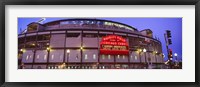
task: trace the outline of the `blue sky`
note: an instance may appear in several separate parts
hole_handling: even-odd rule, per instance
[[[176,53],[178,54],[178,60],[182,60],[182,18],[98,18],[97,16],[97,19],[102,19],[115,21],[123,23],[131,26],[134,27],[140,31],[146,29],[151,29],[153,31],[153,35],[159,38],[162,44],[162,48],[165,55],[165,60],[167,60],[167,54],[165,41],[164,36],[164,34],[166,30],[170,30],[172,35],[172,45],[169,46],[169,48],[171,48],[173,52],[173,54]],[[20,32],[20,28],[22,30],[26,29],[27,25],[32,22],[36,22],[42,18],[18,18],[18,33]],[[42,23],[44,23],[57,20],[64,19],[68,19],[66,18],[46,18],[46,20]]]

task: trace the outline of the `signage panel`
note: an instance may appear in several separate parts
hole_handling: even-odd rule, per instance
[[[127,44],[126,39],[123,38],[123,37],[115,35],[109,35],[104,37],[103,37],[101,42],[100,43],[100,54],[104,54],[115,55],[128,55],[129,53],[128,42]]]

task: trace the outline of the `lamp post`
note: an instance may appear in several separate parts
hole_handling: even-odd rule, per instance
[[[140,49],[138,49],[139,58],[140,60],[141,67],[142,69],[142,65],[141,54],[142,50]]]
[[[155,65],[157,69],[158,60],[157,59],[157,53],[159,52],[155,51],[154,50],[155,58],[155,62],[156,60]]]
[[[81,64],[80,64],[81,68],[83,68],[83,64],[82,63],[83,62],[83,46],[81,44],[80,51],[81,51]],[[83,44],[83,43],[82,43]]]
[[[162,63],[164,63],[165,54],[164,53],[162,54],[163,60],[162,58]]]
[[[164,53],[163,52],[162,57],[163,55],[163,61],[165,57]]]
[[[149,61],[147,61],[146,56],[146,49],[144,47],[143,51],[145,55],[145,63],[147,63],[146,65],[147,69],[149,65]]]
[[[21,48],[19,54],[21,54],[21,56],[20,56],[21,58],[19,58],[20,61],[18,63],[20,63],[20,68],[23,69],[24,66],[24,64],[22,63],[23,53],[25,53],[25,49],[22,48],[22,49]],[[18,57],[19,57],[19,56]]]
[[[47,52],[47,64],[46,68],[49,69],[48,67],[49,63],[49,56],[50,52],[49,54],[50,50],[50,47],[48,47],[46,48]]]
[[[178,54],[176,53],[174,53],[175,59],[176,57],[175,62],[176,67],[178,64],[178,57],[177,59]]]
[[[177,58],[178,54],[176,53],[174,53],[174,55],[177,61]]]
[[[36,49],[34,49],[32,50],[33,54],[33,59],[32,70],[35,62]]]
[[[67,53],[67,68],[69,65],[69,56],[70,50],[68,48]]]

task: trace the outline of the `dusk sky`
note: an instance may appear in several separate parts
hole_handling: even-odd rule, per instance
[[[167,53],[165,41],[164,36],[164,32],[165,34],[166,30],[170,30],[172,35],[172,45],[169,46],[169,48],[173,50],[173,56],[175,52],[176,53],[178,54],[178,59],[179,61],[182,60],[182,18],[98,18],[97,16],[97,19],[102,19],[114,21],[120,22],[131,26],[139,30],[140,31],[146,29],[151,29],[153,32],[153,36],[159,38],[162,44],[162,48],[165,55],[165,62],[167,59]],[[26,29],[27,25],[32,22],[36,22],[40,20],[42,18],[18,18],[18,33],[20,33],[20,29],[22,30]],[[57,20],[64,19],[69,19],[67,18],[46,18],[46,20],[42,23],[44,23]]]

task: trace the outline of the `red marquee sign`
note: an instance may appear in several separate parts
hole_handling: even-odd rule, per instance
[[[100,54],[104,54],[117,55],[128,55],[129,53],[128,43],[127,43],[125,39],[120,36],[114,35],[107,35],[109,36],[102,37],[102,41],[100,43]]]

